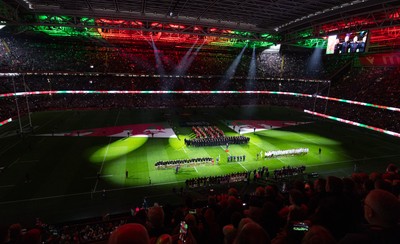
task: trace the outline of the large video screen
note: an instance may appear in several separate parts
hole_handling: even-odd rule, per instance
[[[332,35],[328,37],[328,42],[326,52],[326,54],[338,54],[361,53],[366,51],[366,49],[368,36],[368,32],[366,31],[357,31],[359,32],[343,33],[336,35]]]

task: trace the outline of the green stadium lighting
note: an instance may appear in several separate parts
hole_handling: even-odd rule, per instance
[[[51,36],[62,37],[84,36],[87,36],[101,38],[101,36],[95,28],[80,28],[61,26],[34,26],[36,27],[32,27],[34,31],[38,32],[42,32],[46,34]]]
[[[321,38],[310,38],[308,39],[302,40],[297,42],[296,45],[299,46],[307,48],[326,48],[327,44],[327,41],[325,39]]]
[[[95,20],[94,18],[82,17],[81,20],[82,23],[88,24],[93,26],[94,24],[95,26]]]

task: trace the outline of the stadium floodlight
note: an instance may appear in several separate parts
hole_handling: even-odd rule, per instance
[[[23,0],[23,2],[24,2],[28,5],[29,9],[34,9],[33,6],[33,5],[30,1],[26,0]]]

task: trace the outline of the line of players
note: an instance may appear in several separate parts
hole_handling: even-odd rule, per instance
[[[172,160],[164,161],[158,161],[155,163],[155,167],[157,167],[157,169],[169,167],[173,167],[178,165],[193,164],[198,164],[211,163],[213,162],[213,158],[209,157],[200,157],[202,158],[183,159]]]
[[[185,139],[184,141],[187,146],[201,147],[204,146],[216,146],[234,144],[245,144],[249,142],[250,138],[243,136],[226,136],[228,137],[208,138],[203,138]]]
[[[241,161],[245,161],[246,157],[246,155],[241,155],[237,156],[231,155],[227,157],[227,162],[232,162]]]

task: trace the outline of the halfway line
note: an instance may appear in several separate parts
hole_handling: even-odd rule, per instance
[[[14,187],[16,185],[3,185],[5,186],[0,186],[0,188]]]
[[[107,147],[105,154],[103,158],[103,159],[99,172],[100,176],[104,165],[105,160],[108,153],[109,148],[112,137],[110,137]],[[93,192],[96,192],[96,190],[98,183],[99,179],[97,179],[94,187]],[[114,126],[116,125],[120,114],[120,110],[119,109],[116,120],[115,121]]]
[[[10,167],[16,163],[19,159],[18,157],[16,160],[11,163],[8,167]]]

